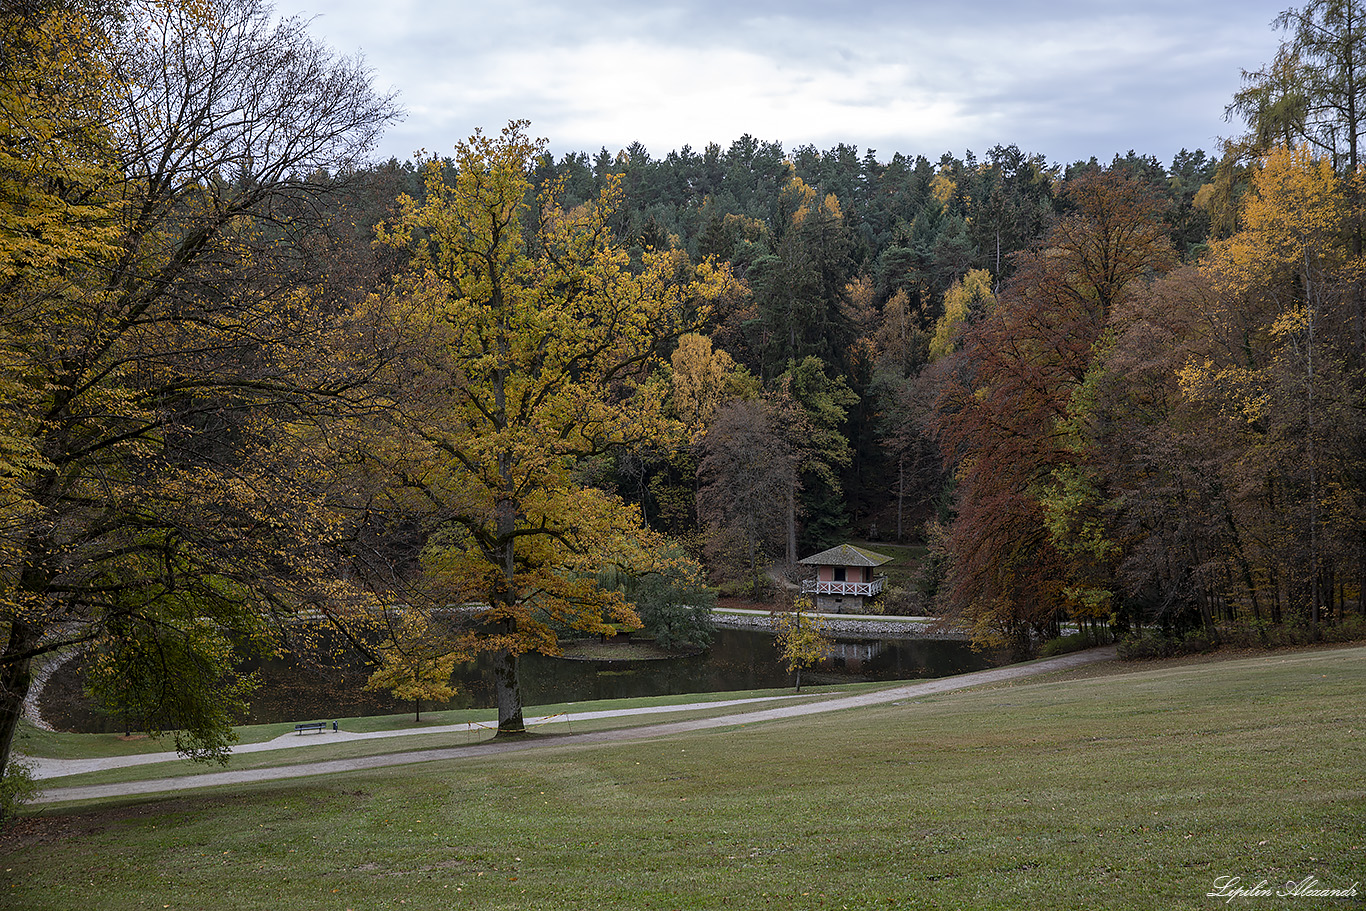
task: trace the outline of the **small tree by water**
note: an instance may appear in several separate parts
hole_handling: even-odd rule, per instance
[[[437,702],[449,699],[456,693],[451,681],[456,664],[469,656],[435,633],[425,618],[416,614],[403,614],[391,620],[390,635],[379,648],[380,664],[363,686],[368,690],[387,690],[396,698],[414,703],[415,721],[420,722],[420,706],[423,699]]]
[[[796,672],[796,692],[800,692],[801,668],[814,666],[830,651],[831,643],[824,620],[812,614],[813,605],[809,598],[797,598],[791,612],[772,612],[771,621],[776,635],[775,644],[789,672]]]

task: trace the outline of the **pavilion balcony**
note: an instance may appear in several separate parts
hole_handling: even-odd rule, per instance
[[[870,582],[807,580],[802,582],[801,590],[802,594],[832,595],[840,596],[844,595],[870,597],[876,596],[883,591],[886,581],[886,577],[879,577]]]

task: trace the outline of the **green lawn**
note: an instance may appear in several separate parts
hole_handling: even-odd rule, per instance
[[[1315,908],[1329,902],[1306,898],[1207,898],[1217,876],[1238,876],[1248,886],[1317,877],[1325,887],[1357,887],[1356,906],[1366,898],[1366,647],[1171,666],[946,694],[902,704],[626,744],[554,747],[493,759],[418,766],[49,811],[18,821],[0,844],[4,909],[331,909],[418,908],[599,909],[1206,908]]]

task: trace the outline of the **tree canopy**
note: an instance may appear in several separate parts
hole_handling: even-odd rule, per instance
[[[87,685],[98,701],[201,758],[222,758],[253,680],[237,668],[242,652],[280,650],[326,625],[366,659],[372,684],[415,700],[443,698],[462,659],[491,654],[502,733],[522,731],[520,656],[558,651],[562,637],[644,628],[669,644],[702,645],[714,582],[770,596],[802,552],[854,537],[925,544],[924,573],[896,608],[945,614],[987,642],[1027,651],[1067,623],[1212,641],[1237,624],[1321,633],[1361,610],[1366,586],[1363,261],[1361,11],[1354,2],[1316,0],[1277,19],[1286,36],[1273,63],[1250,73],[1228,110],[1248,127],[1217,159],[1183,149],[1168,166],[1138,152],[1057,165],[1012,145],[931,157],[740,139],[653,156],[642,146],[553,156],[522,120],[456,143],[452,155],[369,163],[375,136],[400,113],[356,58],[341,58],[259,0],[34,0],[0,18],[0,760],[6,764],[35,663],[65,649],[89,651]]]
[[[318,545],[333,537],[333,522],[290,482],[311,471],[309,451],[290,446],[291,426],[319,408],[345,407],[355,386],[354,358],[318,358],[346,333],[344,311],[319,305],[330,293],[313,246],[324,231],[314,202],[332,186],[311,181],[312,173],[355,166],[396,111],[392,99],[374,92],[359,61],[337,60],[294,20],[277,22],[257,0],[215,0],[201,4],[125,3],[102,8],[44,3],[3,19],[5,54],[0,62],[0,280],[4,285],[0,378],[4,395],[3,581],[0,600],[6,634],[0,657],[0,765],[6,763],[34,658],[72,645],[95,649],[101,692],[114,703],[141,705],[143,722],[153,730],[178,730],[177,743],[195,756],[222,757],[228,739],[229,705],[242,694],[229,646],[264,639],[266,617],[322,595],[334,576]]]
[[[610,227],[621,193],[614,180],[597,196],[570,209],[561,205],[562,187],[556,182],[536,192],[531,176],[542,147],[516,121],[495,138],[479,132],[457,146],[452,176],[441,160],[427,162],[424,200],[401,197],[397,217],[380,229],[380,240],[413,248],[412,265],[384,295],[414,352],[384,376],[397,420],[379,427],[368,451],[390,477],[416,495],[416,506],[430,527],[423,553],[425,584],[437,587],[444,602],[475,605],[474,647],[495,654],[501,732],[523,729],[517,658],[526,651],[556,652],[556,629],[610,632],[612,622],[637,621],[621,593],[598,585],[595,571],[605,562],[643,570],[653,558],[653,541],[635,510],[607,491],[586,485],[576,476],[582,461],[628,443],[681,437],[683,428],[666,419],[662,406],[667,387],[655,375],[673,341],[701,317],[727,281],[725,272],[705,265],[694,269],[674,251],[645,251],[636,267]]]

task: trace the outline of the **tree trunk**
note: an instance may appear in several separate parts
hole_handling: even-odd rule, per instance
[[[1366,618],[1366,551],[1363,551],[1358,558],[1358,602],[1357,600],[1358,613]]]
[[[31,684],[31,657],[13,657],[27,654],[36,644],[37,637],[30,625],[16,619],[12,624],[4,656],[7,660],[0,667],[0,777],[8,770],[16,731]]]
[[[787,498],[787,513],[786,517],[787,533],[787,562],[789,566],[795,565],[797,561],[795,485],[788,487]]]
[[[499,651],[494,655],[494,677],[499,720],[497,736],[525,733],[522,697],[520,690],[518,675],[518,655],[508,651]]]
[[[902,542],[904,537],[903,530],[904,478],[904,466],[905,456],[904,452],[899,455],[898,462],[897,520],[896,539],[898,543]]]
[[[1271,608],[1271,619],[1274,624],[1280,624],[1282,620],[1282,599],[1280,575],[1274,564],[1268,566],[1270,576],[1272,597]]]
[[[1202,626],[1212,642],[1217,644],[1220,640],[1210,605],[1210,593],[1207,587],[1198,600]]]

